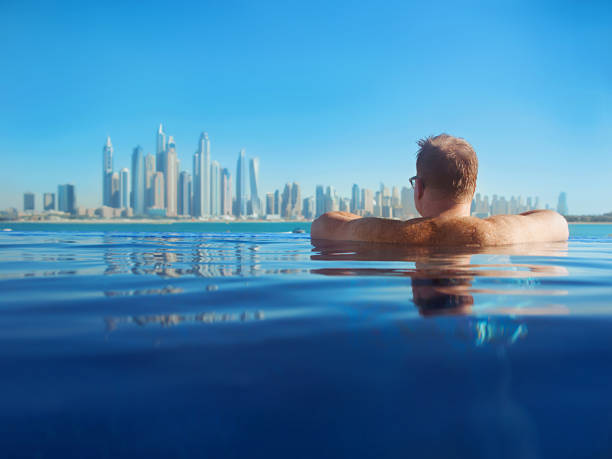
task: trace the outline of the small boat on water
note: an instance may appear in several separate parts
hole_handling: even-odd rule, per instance
[[[292,233],[305,233],[305,230],[301,228],[294,228],[292,231]]]

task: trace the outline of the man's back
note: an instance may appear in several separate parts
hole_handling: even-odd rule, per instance
[[[517,215],[500,215],[482,219],[467,216],[422,218],[404,221],[375,218],[363,218],[349,213],[333,212],[325,214],[313,222],[311,230],[312,239],[320,239],[404,244],[418,246],[491,246],[568,240],[568,226],[566,220],[559,214],[553,211],[539,210]]]

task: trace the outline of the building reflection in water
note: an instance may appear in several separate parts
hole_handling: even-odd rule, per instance
[[[307,248],[287,249],[287,244],[267,250],[268,244],[248,241],[238,235],[231,238],[182,236],[178,237],[141,236],[123,237],[108,235],[104,237],[104,259],[106,275],[125,274],[130,273],[136,275],[157,275],[165,277],[195,276],[208,278],[215,277],[243,277],[261,275],[309,272],[304,268],[269,267],[271,265],[308,260]]]
[[[113,331],[122,325],[136,325],[140,326],[157,325],[164,327],[170,327],[185,323],[201,323],[206,324],[236,322],[260,321],[265,319],[265,314],[261,309],[253,312],[231,313],[217,313],[213,311],[209,312],[192,314],[168,314],[146,315],[139,315],[124,317],[107,317],[105,320],[107,333]]]

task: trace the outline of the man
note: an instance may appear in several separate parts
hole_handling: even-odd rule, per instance
[[[568,226],[564,217],[554,211],[536,210],[517,215],[499,215],[481,219],[470,216],[471,201],[475,192],[478,167],[478,161],[474,150],[466,140],[444,134],[418,141],[419,148],[416,165],[417,175],[409,179],[414,189],[415,208],[424,217],[405,221],[376,218],[365,218],[346,212],[328,212],[313,222],[311,229],[311,239],[355,241],[404,244],[419,246],[491,246],[537,242],[564,241],[568,239]]]

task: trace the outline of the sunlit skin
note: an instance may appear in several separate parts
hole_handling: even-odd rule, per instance
[[[539,242],[567,241],[569,233],[567,221],[559,213],[548,210],[536,210],[517,215],[498,215],[483,219],[469,216],[472,197],[459,202],[430,187],[425,186],[418,177],[415,182],[414,199],[416,209],[423,217],[404,221],[370,217],[363,217],[347,212],[329,212],[321,216],[311,224],[311,238],[315,240],[327,240],[390,243],[418,246],[475,247],[495,246]]]

